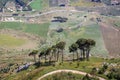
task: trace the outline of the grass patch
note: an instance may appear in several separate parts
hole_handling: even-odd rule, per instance
[[[49,23],[37,24],[24,23],[16,22],[1,22],[0,25],[0,29],[8,29],[6,28],[16,30],[20,30],[24,32],[30,33],[35,35],[39,35],[41,37],[46,38],[49,26]]]
[[[10,35],[2,34],[0,34],[0,46],[11,47],[20,46],[26,43],[27,42],[23,39],[19,39],[14,37]]]
[[[37,10],[42,10],[47,7],[48,7],[48,0],[33,0],[30,5],[32,8],[32,9]]]

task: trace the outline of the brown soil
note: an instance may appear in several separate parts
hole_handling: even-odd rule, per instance
[[[104,23],[100,23],[100,26],[103,37],[106,47],[111,57],[120,57],[120,31],[112,26]]]

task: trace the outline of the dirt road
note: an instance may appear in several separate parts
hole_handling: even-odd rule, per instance
[[[62,70],[58,70],[50,72],[42,76],[38,79],[36,80],[40,80],[46,77],[57,73],[66,72],[66,73],[70,72],[75,74],[86,75],[88,73],[75,70],[71,70],[63,69]],[[98,80],[107,80],[105,79],[97,76],[96,77],[100,79]],[[88,74],[91,78],[93,76],[89,74]]]

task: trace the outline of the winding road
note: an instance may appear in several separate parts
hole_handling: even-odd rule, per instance
[[[50,72],[44,75],[37,79],[38,80],[40,80],[48,76],[58,73],[64,72],[68,73],[69,72],[76,74],[84,75],[88,74],[90,77],[94,77],[93,76],[85,72],[74,70],[60,69],[62,70],[58,70]],[[98,78],[100,79],[98,80],[107,80],[101,77],[95,76]]]

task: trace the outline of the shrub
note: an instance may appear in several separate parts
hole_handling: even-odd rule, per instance
[[[103,74],[105,72],[105,68],[101,68],[98,72],[98,74]]]

